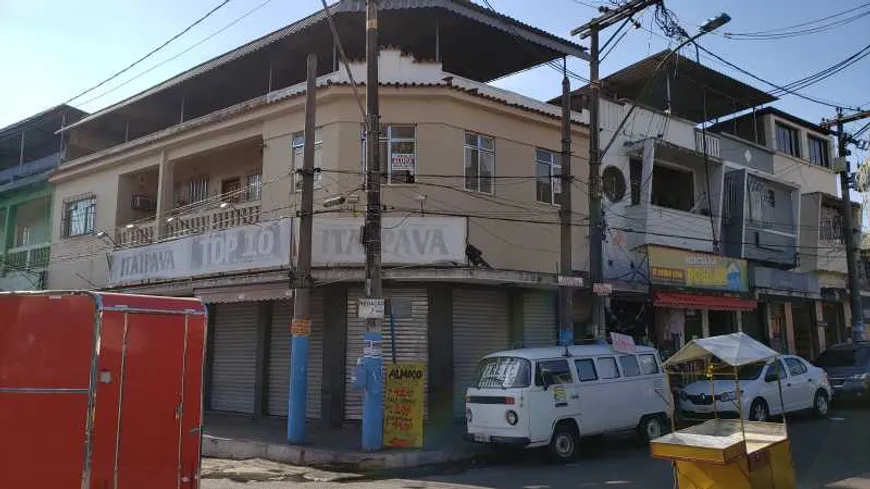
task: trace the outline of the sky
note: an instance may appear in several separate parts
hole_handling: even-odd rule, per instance
[[[107,78],[172,37],[223,0],[79,0],[74,2],[57,0],[0,0],[0,113],[0,128],[67,100]],[[784,84],[833,65],[870,43],[870,15],[836,29],[789,39],[768,41],[727,39],[723,34],[767,30],[810,21],[865,4],[867,0],[703,0],[666,0],[665,5],[675,13],[684,29],[693,33],[704,20],[726,11],[733,20],[717,32],[701,37],[701,45],[768,81]],[[231,0],[217,12],[147,60],[93,92],[72,101],[72,105],[93,112],[145,89],[163,80],[305,16],[321,7],[320,0]],[[567,39],[570,30],[597,16],[596,5],[607,4],[609,0],[489,0],[494,9]],[[801,91],[807,95],[851,106],[870,108],[870,56],[833,77]],[[669,42],[652,21],[652,9],[639,18],[643,29],[632,29],[602,63],[601,74],[606,75],[669,46]],[[559,94],[561,75],[547,67],[540,67],[495,82],[499,86],[542,100]],[[775,106],[813,122],[834,115],[834,109],[786,95]],[[702,56],[702,63],[766,90],[772,88]],[[569,60],[571,70],[588,77],[588,64],[580,60]],[[857,150],[853,161],[863,161],[867,154]]]

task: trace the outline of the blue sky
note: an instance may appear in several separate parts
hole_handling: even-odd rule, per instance
[[[72,3],[53,0],[0,0],[0,42],[4,47],[0,56],[3,68],[0,78],[0,127],[62,102],[107,77],[171,37],[217,4],[221,0],[80,0]],[[166,78],[315,11],[320,5],[319,0],[231,0],[225,7],[153,57],[107,85],[72,103],[91,112],[138,92]],[[702,37],[702,44],[729,60],[766,79],[783,84],[824,68],[855,52],[870,41],[870,15],[835,30],[793,39],[763,42],[730,40],[717,33]],[[682,25],[692,32],[706,19],[725,11],[734,19],[720,32],[742,32],[763,30],[812,20],[861,5],[866,0],[840,0],[824,2],[813,0],[667,0],[666,5],[676,13]],[[596,11],[585,4],[599,5],[606,0],[491,0],[491,4],[502,12],[566,38],[570,30],[596,15]],[[849,105],[870,107],[870,57],[831,78],[804,90],[806,94]],[[606,59],[601,67],[604,75],[668,46],[668,42],[653,23],[651,10],[640,19],[647,30],[632,30]],[[559,92],[560,75],[544,66],[497,82],[500,86],[539,98],[548,98]],[[814,122],[832,114],[834,110],[787,95],[776,106]],[[260,5],[261,7],[236,24],[184,54],[156,68],[151,68],[173,57]],[[589,74],[587,64],[573,59],[571,69],[583,75]],[[746,79],[720,64],[701,58],[704,63],[736,77]],[[113,91],[95,100],[89,100],[109,90]],[[761,89],[771,88],[753,81]]]

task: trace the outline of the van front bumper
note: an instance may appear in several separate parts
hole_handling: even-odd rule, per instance
[[[482,436],[469,433],[466,433],[463,438],[467,441],[475,443],[500,445],[518,448],[523,448],[527,446],[531,443],[530,439],[526,437],[491,436],[480,437]]]

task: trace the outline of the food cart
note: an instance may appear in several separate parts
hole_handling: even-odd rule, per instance
[[[778,357],[778,353],[742,332],[691,341],[665,362],[664,366],[670,377],[674,366],[701,361],[707,365],[702,374],[710,380],[727,376],[734,379],[738,410],[738,419],[719,419],[714,410],[713,418],[694,426],[670,433],[650,442],[651,456],[673,461],[676,484],[681,489],[712,489],[716,488],[739,489],[791,489],[795,487],[795,479],[788,436],[784,417],[781,423],[744,421],[737,370],[741,366],[769,362]],[[716,407],[716,392],[711,392]]]

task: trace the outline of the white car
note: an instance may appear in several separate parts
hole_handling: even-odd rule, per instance
[[[740,391],[739,400],[744,418],[755,421],[764,421],[773,415],[792,412],[811,409],[819,417],[827,414],[832,392],[826,373],[821,369],[796,356],[785,355],[764,364],[751,364],[738,368],[739,387]],[[734,378],[720,379],[714,380],[700,380],[687,385],[679,394],[680,408],[685,418],[712,419],[714,412],[723,418],[735,418],[739,416],[737,388]],[[780,398],[780,385],[782,394]]]

